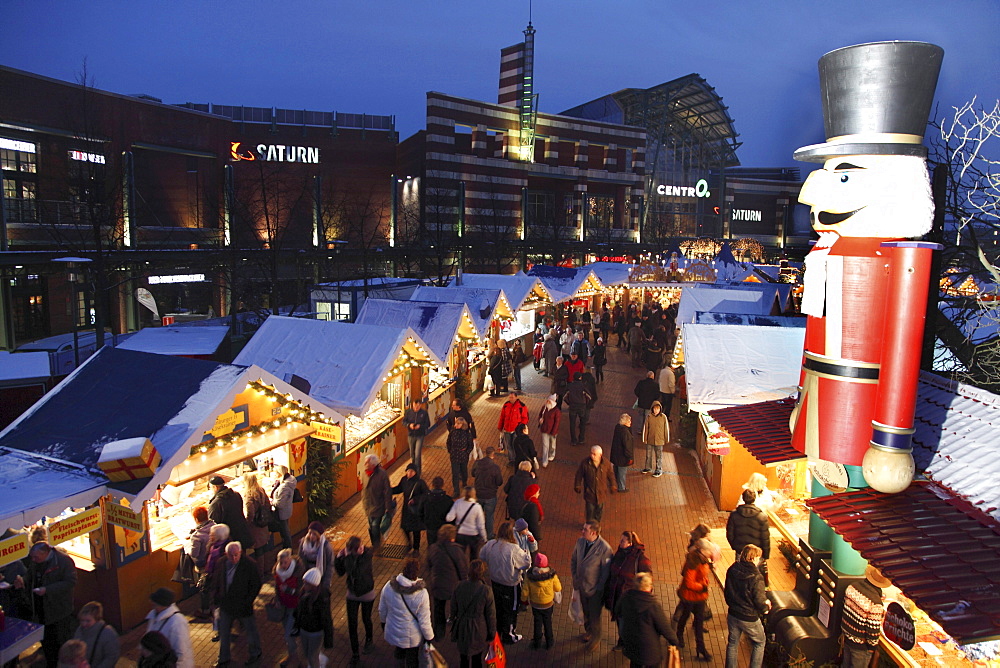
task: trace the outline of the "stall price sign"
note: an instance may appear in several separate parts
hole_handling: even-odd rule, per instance
[[[339,424],[331,424],[313,421],[310,426],[316,431],[310,436],[322,440],[337,443],[341,442],[342,436],[342,431]]]
[[[893,602],[888,605],[883,624],[883,631],[886,637],[906,652],[915,646],[915,627],[912,618],[898,602]]]
[[[18,534],[0,542],[0,567],[4,566],[17,560],[27,557],[29,548],[28,538],[27,534]]]
[[[105,505],[105,520],[109,523],[129,530],[138,533],[143,533],[145,530],[145,525],[142,513],[137,513],[128,507],[108,501]]]
[[[103,524],[103,516],[99,505],[49,525],[49,542],[54,545],[65,542],[84,535],[101,528]]]

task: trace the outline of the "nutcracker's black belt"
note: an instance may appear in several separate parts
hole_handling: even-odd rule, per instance
[[[870,381],[878,380],[880,370],[878,364],[855,362],[848,360],[833,360],[816,358],[807,353],[805,357],[804,368],[808,371],[829,376]]]

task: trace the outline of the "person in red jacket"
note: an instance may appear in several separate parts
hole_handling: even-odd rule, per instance
[[[570,355],[570,359],[564,363],[569,372],[569,377],[570,381],[576,378],[578,374],[583,374],[585,370],[585,363],[574,350]]]
[[[557,405],[559,398],[557,394],[553,394],[547,398],[538,420],[541,436],[542,450],[540,460],[542,468],[547,467],[549,461],[554,460],[556,451],[556,441],[561,419],[561,411]]]
[[[511,446],[515,429],[520,424],[528,425],[529,419],[528,409],[525,404],[521,402],[517,391],[511,391],[501,410],[497,429],[501,432],[501,449],[506,451],[509,459],[513,460],[513,454]]]
[[[696,646],[696,658],[701,661],[710,661],[712,657],[707,651],[704,642],[704,623],[707,607],[708,591],[710,580],[710,569],[705,556],[700,550],[691,550],[687,554],[681,573],[683,578],[678,590],[680,602],[680,616],[677,622],[678,647],[684,648],[684,630],[689,617],[693,615]]]

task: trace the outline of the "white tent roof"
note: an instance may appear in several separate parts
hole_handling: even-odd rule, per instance
[[[514,314],[514,310],[502,289],[491,289],[476,287],[435,287],[419,286],[411,296],[411,301],[422,301],[456,303],[466,304],[479,332],[480,337],[484,338],[488,336],[490,325],[493,319],[500,316],[512,318]]]
[[[117,347],[121,349],[178,356],[193,355],[213,355],[222,344],[229,331],[229,327],[221,326],[180,326],[176,327],[152,327],[141,329]]]
[[[518,310],[522,308],[533,292],[538,296],[543,296],[543,300],[552,301],[551,297],[543,284],[538,278],[521,274],[508,275],[490,274],[478,274],[462,273],[462,286],[456,284],[457,278],[450,279],[449,287],[458,287],[496,289],[501,289],[514,310]]]
[[[684,324],[682,328],[685,374],[690,408],[699,412],[727,406],[749,404],[787,397],[796,390],[799,380],[805,328],[701,324]]]
[[[49,354],[45,352],[35,352],[13,353],[5,351],[0,351],[0,383],[11,381],[44,379],[51,376],[49,360]]]
[[[622,285],[629,282],[630,273],[634,265],[621,263],[607,262],[595,262],[586,265],[582,268],[591,270],[597,277],[603,286],[608,286]]]
[[[589,267],[571,268],[542,266],[536,265],[527,276],[537,276],[541,281],[551,296],[554,303],[560,303],[577,298],[578,292],[595,292],[603,289],[603,285],[595,273]],[[523,275],[520,271],[519,275]]]
[[[366,412],[382,387],[385,374],[390,371],[402,350],[421,361],[431,361],[443,367],[443,362],[413,329],[340,322],[270,316],[233,361],[237,364],[259,366],[277,377],[287,379],[295,375],[310,383],[308,394],[341,413],[360,416]]]
[[[455,341],[456,334],[470,338],[478,336],[477,330],[467,306],[462,303],[433,302],[375,299],[366,299],[356,321],[359,324],[403,328],[409,327],[419,334],[439,359],[446,360]]]
[[[757,315],[772,315],[777,313],[777,301],[776,292],[769,293],[765,291],[719,286],[685,285],[682,291],[676,321],[678,326],[687,323],[694,323],[696,312],[743,313]]]

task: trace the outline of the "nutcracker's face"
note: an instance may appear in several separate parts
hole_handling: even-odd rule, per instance
[[[918,157],[879,155],[851,155],[831,158],[824,163],[824,167],[811,173],[801,189],[799,201],[811,207],[811,225],[819,234],[830,233],[847,237],[896,238],[919,237],[930,230],[933,216],[933,204],[924,160]]]

